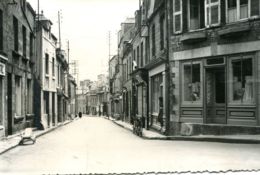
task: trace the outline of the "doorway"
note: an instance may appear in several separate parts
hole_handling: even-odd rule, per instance
[[[225,72],[225,68],[224,66],[222,67],[206,68],[206,78],[205,76],[206,82],[206,123],[221,124],[226,124],[226,81]]]

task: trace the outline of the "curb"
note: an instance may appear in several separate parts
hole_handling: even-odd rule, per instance
[[[36,138],[38,138],[57,129],[61,127],[66,126],[68,124],[73,122],[75,120],[71,120],[67,122],[59,125],[55,127],[51,128],[50,129],[38,134],[36,134]],[[14,146],[9,147],[6,149],[0,152],[0,156],[1,155],[7,152],[12,149],[17,148],[15,147],[19,146],[19,142],[13,145]]]
[[[216,137],[208,137],[190,136],[174,136],[156,137],[151,137],[143,135],[142,138],[148,140],[160,140],[169,141],[169,140],[176,141],[190,141],[207,142],[213,142],[224,143],[241,144],[260,144],[260,140],[254,139],[244,139],[234,138]],[[121,127],[127,130],[132,132],[132,130],[116,122],[111,120],[112,122]]]
[[[130,129],[116,122],[111,120],[112,122],[121,127],[129,131],[133,132],[132,129]]]

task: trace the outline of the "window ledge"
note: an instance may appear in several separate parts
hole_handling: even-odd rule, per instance
[[[202,41],[206,39],[207,37],[206,33],[203,29],[202,31],[199,31],[187,33],[182,36],[180,40],[181,41],[184,43],[193,43]]]
[[[26,120],[30,120],[33,119],[34,115],[35,114],[26,114]]]
[[[5,52],[1,51],[0,52],[0,59],[7,61],[8,60],[7,56],[8,56]]]
[[[228,26],[228,28],[222,29],[218,32],[221,37],[231,37],[236,36],[241,33],[243,32],[247,32],[250,31],[250,27],[249,24],[243,26],[239,25]]]

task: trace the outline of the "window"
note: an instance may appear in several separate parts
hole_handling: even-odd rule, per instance
[[[151,35],[152,39],[152,56],[155,56],[156,52],[156,48],[155,37],[155,26],[153,23],[152,28],[152,37]]]
[[[206,12],[205,17],[205,23],[207,27],[219,25],[220,23],[220,0],[205,0],[205,11],[206,9],[205,14]]]
[[[140,55],[139,46],[137,46],[137,61],[136,59],[137,63],[137,67],[140,67]]]
[[[165,18],[163,14],[160,18],[160,49],[163,50],[164,48],[164,28]]]
[[[13,20],[14,34],[14,49],[17,53],[18,52],[19,46],[18,30],[18,22],[17,18],[13,16]]]
[[[143,58],[144,50],[143,46],[144,48],[143,43],[143,42],[141,42],[141,54],[140,52],[141,56],[140,60],[141,59],[140,67],[143,67],[144,63],[143,65],[144,59],[143,61],[144,57]]]
[[[183,97],[183,101],[188,102],[192,102],[201,101],[202,97],[201,98],[202,91],[201,86],[202,88],[201,79],[201,63],[197,62],[191,62],[187,63],[184,63],[183,66],[183,93],[182,91]]]
[[[45,74],[48,75],[49,73],[49,55],[47,54],[45,54]]]
[[[173,7],[173,19],[174,21],[173,26],[174,24],[173,28],[175,33],[180,33],[182,30],[182,0],[174,0]]]
[[[251,7],[250,5],[251,9],[251,14],[249,15],[254,16],[259,16],[260,14],[259,15],[260,11],[260,0],[252,0],[250,1]]]
[[[248,18],[250,16],[249,5],[249,1],[251,0],[227,0],[227,23],[235,22],[239,20]]]
[[[253,58],[249,56],[245,57],[239,57],[231,59],[231,63],[230,64],[231,68],[230,75],[230,88],[231,94],[229,98],[232,103],[240,103],[238,104],[244,103],[248,103],[250,104],[254,102],[254,83],[253,62]]]
[[[200,29],[205,27],[204,22],[204,0],[189,0],[188,4],[189,24],[189,30],[195,30]]]
[[[22,27],[23,41],[23,56],[26,57],[26,48],[27,50],[26,44],[27,46],[26,39],[27,39],[26,36],[26,30],[25,26]]]
[[[163,78],[162,74],[159,74],[152,77],[152,91],[151,95],[152,101],[152,112],[155,113],[159,113],[159,97],[163,97]]]
[[[0,12],[0,50],[3,50],[3,13],[1,9]]]
[[[54,78],[55,76],[55,58],[53,56],[52,61],[52,74]]]
[[[138,115],[142,115],[143,109],[143,102],[142,104],[143,100],[142,98],[143,96],[143,87],[141,86],[137,86],[137,106],[136,104],[137,108],[137,113]]]
[[[32,84],[30,79],[28,79],[27,82],[27,112],[26,110],[27,114],[32,114],[33,112],[33,111],[32,104],[33,106],[32,100],[33,102],[32,97],[33,99],[32,92]]]
[[[4,98],[3,89],[4,89],[3,86],[3,77],[0,77],[0,100],[2,103],[0,106],[0,125],[3,125],[3,118],[4,120],[3,114],[3,110],[4,112],[3,107],[4,107],[3,104],[3,96]]]
[[[15,101],[16,107],[15,105],[16,116],[21,116],[22,114],[22,92],[21,77],[19,76],[15,76]]]
[[[30,33],[30,56],[32,59],[33,55],[33,45],[34,43],[33,42],[34,38],[33,33]]]
[[[61,84],[60,79],[60,66],[58,64],[58,71],[57,69],[58,76],[57,74],[58,78],[58,86],[60,87]]]

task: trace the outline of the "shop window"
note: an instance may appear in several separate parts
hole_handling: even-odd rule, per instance
[[[239,58],[236,58],[231,60],[231,73],[230,77],[231,83],[230,91],[231,91],[230,101],[234,103],[253,103],[254,101],[254,88],[253,62],[253,58],[251,57],[243,57]]]
[[[176,33],[180,33],[182,30],[182,0],[174,0],[173,7],[174,11],[173,9],[173,18],[174,22],[173,25],[175,26],[173,26],[175,34]]]
[[[163,86],[162,82],[163,84],[163,79],[162,74],[159,74],[153,77],[152,78],[152,91],[151,95],[152,101],[152,112],[155,113],[159,113],[159,97],[163,97]]]
[[[187,63],[183,64],[183,87],[183,101],[188,102],[194,102],[201,101],[201,64],[197,62],[189,62],[191,63]]]
[[[15,105],[16,103],[15,110],[16,116],[21,116],[22,114],[22,92],[21,77],[19,76],[15,76]]]
[[[32,87],[32,80],[28,79],[27,82],[27,112],[26,110],[27,114],[31,114],[33,113],[33,109],[32,105],[33,105],[32,99],[33,101],[32,97],[33,99],[32,92],[33,92]]]
[[[142,115],[143,109],[143,102],[142,104],[143,100],[142,98],[143,92],[142,86],[138,86],[137,91],[137,113],[138,115]]]
[[[204,0],[189,0],[188,4],[189,18],[189,30],[197,30],[205,27],[204,24]]]
[[[230,23],[235,22],[242,19],[245,19],[249,17],[249,5],[251,0],[227,0],[227,22]]]
[[[207,27],[219,25],[220,23],[220,0],[205,0],[205,10],[206,8],[205,17],[205,22]]]

